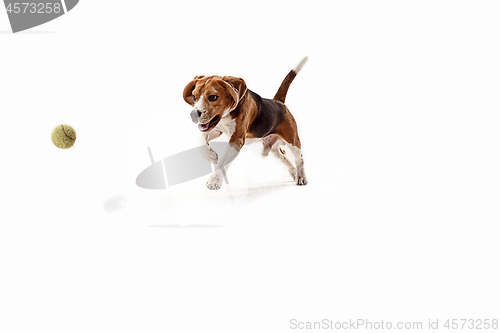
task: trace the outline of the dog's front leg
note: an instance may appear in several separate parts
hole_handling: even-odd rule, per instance
[[[209,146],[209,142],[214,139],[218,138],[222,133],[222,132],[215,129],[207,133],[202,133],[200,139],[200,147],[202,156],[209,161],[214,164],[217,164],[218,160],[218,156],[216,152]]]
[[[221,189],[224,178],[224,172],[226,172],[230,164],[238,155],[244,143],[244,139],[238,139],[231,137],[229,144],[224,153],[222,157],[217,164],[215,170],[212,174],[207,182],[207,187],[211,190],[216,190]]]

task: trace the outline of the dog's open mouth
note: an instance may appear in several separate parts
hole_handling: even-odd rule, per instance
[[[198,126],[199,130],[203,132],[208,131],[214,128],[218,123],[220,119],[220,117],[221,116],[217,115],[213,118],[208,123],[204,124],[199,123]]]

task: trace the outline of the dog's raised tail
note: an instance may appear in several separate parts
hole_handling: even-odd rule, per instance
[[[295,68],[290,71],[283,81],[276,94],[273,99],[281,102],[284,103],[290,85],[296,76],[299,71],[300,71],[307,61],[309,57],[304,57],[301,61]]]

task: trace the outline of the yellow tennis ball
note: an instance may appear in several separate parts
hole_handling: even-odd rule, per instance
[[[71,126],[63,124],[65,125],[60,125],[54,128],[51,135],[52,141],[56,147],[63,149],[67,149],[73,146],[76,140],[76,132]]]

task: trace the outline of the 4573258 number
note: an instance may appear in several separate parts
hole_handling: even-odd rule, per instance
[[[447,319],[444,325],[444,328],[449,329],[461,329],[459,330],[468,329],[474,330],[481,329],[487,330],[489,329],[493,329],[495,330],[499,328],[499,323],[498,319]]]
[[[6,9],[8,13],[14,13],[16,14],[23,13],[39,14],[48,13],[46,14],[55,13],[57,14],[62,12],[62,7],[60,3],[9,3]]]

